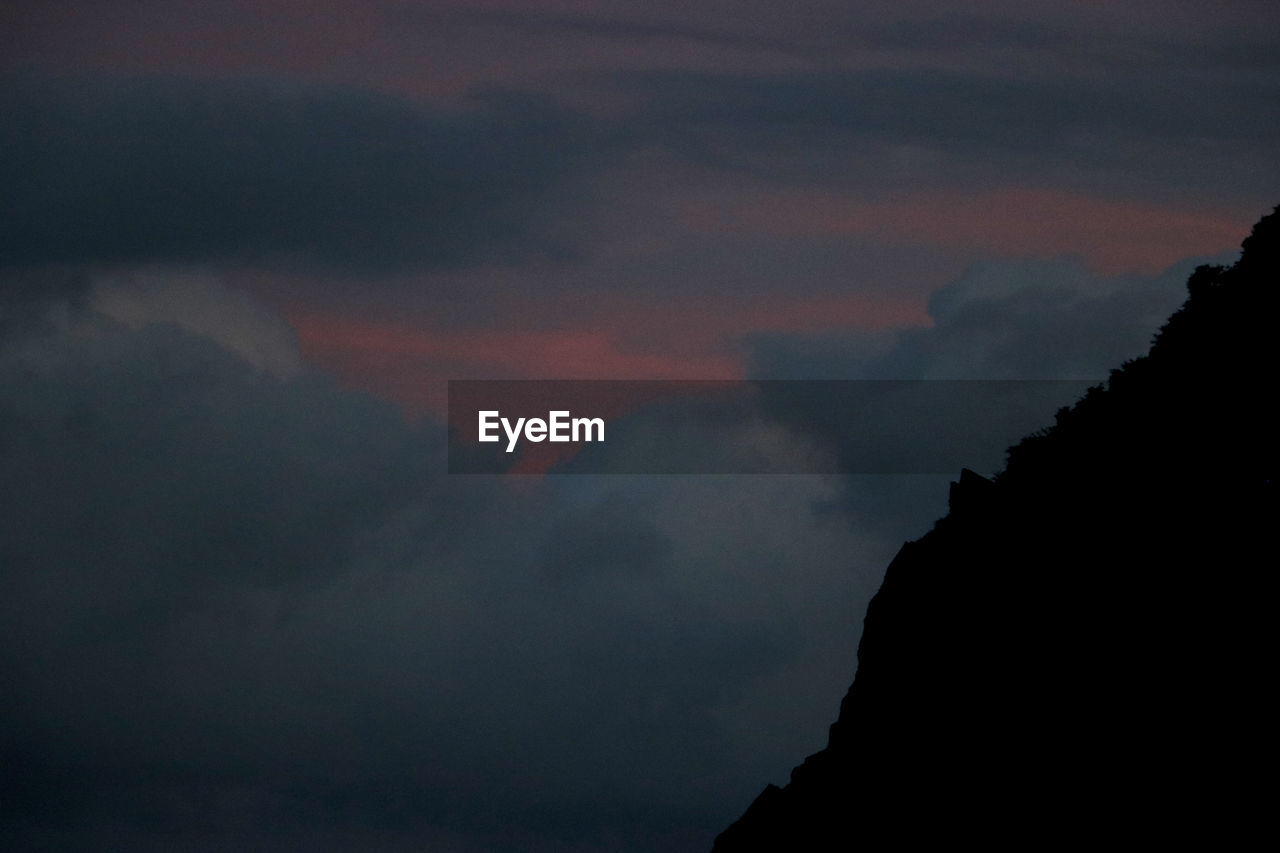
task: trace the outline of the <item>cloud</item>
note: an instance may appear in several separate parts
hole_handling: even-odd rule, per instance
[[[80,847],[388,847],[438,843],[461,849],[702,849],[764,778],[779,778],[799,753],[817,748],[852,670],[859,613],[901,535],[896,525],[858,529],[830,510],[837,485],[817,478],[490,479],[446,477],[440,426],[406,422],[394,408],[335,388],[321,376],[264,369],[286,343],[266,310],[210,280],[156,271],[99,282],[80,305],[45,300],[50,322],[10,333],[0,352],[0,672],[11,698],[0,707],[0,837],[15,847],[58,842]]]
[[[1169,204],[1169,175],[1177,175],[1177,193],[1199,193],[1201,212],[1267,204],[1279,180],[1270,153],[1280,140],[1274,80],[1243,69],[1189,70],[1175,85],[1150,75],[1009,77],[964,70],[935,71],[912,67],[759,73],[601,72],[590,79],[600,96],[594,115],[528,91],[486,89],[445,108],[366,91],[265,82],[89,78],[59,81],[7,78],[0,87],[0,106],[10,118],[0,132],[0,178],[9,189],[0,203],[0,264],[211,262],[321,267],[371,275],[567,257],[600,241],[593,225],[600,194],[647,180],[643,163],[669,157],[706,177],[724,171],[763,182],[855,194],[864,203],[1002,188]]]
[[[953,226],[1008,187],[1205,214],[1185,230],[1275,201],[1276,94],[1268,15],[1237,4],[1194,13],[1141,7],[1145,33],[1131,38],[1134,8],[1014,3],[956,22],[926,2],[867,12],[822,0],[797,11],[765,3],[677,9],[638,19],[601,11],[458,13],[452,27],[412,26],[377,6],[279,4],[253,19],[148,3],[122,18],[106,4],[12,4],[13,66],[104,76],[3,80],[0,89],[0,605],[0,846],[90,849],[702,849],[761,787],[821,745],[851,671],[861,615],[892,552],[942,511],[945,478],[446,478],[442,430],[309,372],[281,318],[200,269],[303,272],[295,293],[335,290],[344,323],[311,323],[318,344],[359,349],[380,376],[406,361],[645,370],[725,365],[717,343],[745,329],[901,323],[974,232]],[[932,300],[933,327],[899,333],[751,336],[757,376],[1095,376],[1140,350],[1181,293],[1181,278],[1105,277],[1069,261],[978,264]],[[363,322],[361,285],[405,283],[381,308],[400,311],[418,289],[445,331]],[[721,236],[697,229],[735,197],[766,211],[766,227]],[[850,197],[866,220],[899,211],[893,234],[800,219],[796,206],[847,216]],[[1002,223],[979,232],[981,252],[1060,251],[1063,241],[1009,239]],[[803,452],[808,446],[772,423],[745,429],[742,445]],[[503,310],[526,330],[510,353],[502,332],[467,336]],[[613,311],[574,315],[584,334],[558,312],[597,297]],[[923,222],[913,216],[920,201],[969,200]],[[446,107],[409,98],[490,86]],[[566,273],[557,263],[577,250],[606,256]],[[1054,208],[1095,228],[1092,203]],[[501,301],[547,288],[561,305]],[[813,297],[779,308],[780,289]],[[839,450],[842,435],[806,436]]]
[[[432,108],[382,95],[264,83],[85,79],[74,82],[16,82],[10,78],[0,89],[0,108],[9,117],[0,133],[0,179],[8,189],[0,205],[0,264],[232,261],[329,265],[342,269],[389,271],[411,266],[448,267],[471,262],[561,252],[566,243],[549,223],[557,209],[577,206],[584,189],[572,179],[600,149],[592,123],[534,96],[489,94],[454,109]]]
[[[1006,447],[1051,422],[1055,410],[1074,401],[1118,365],[1145,352],[1153,333],[1185,298],[1185,277],[1202,261],[1230,262],[1226,256],[1186,259],[1157,275],[1104,276],[1091,271],[1076,259],[977,262],[929,300],[930,325],[885,332],[847,331],[839,335],[759,334],[747,337],[752,378],[778,381],[714,384],[702,387],[671,385],[673,399],[652,405],[636,400],[637,410],[610,422],[610,441],[583,448],[556,469],[571,472],[699,472],[892,473],[955,472],[963,466],[992,474],[1002,466]],[[561,408],[592,412],[591,403],[565,396]],[[641,394],[641,387],[618,383],[605,395]],[[514,461],[497,447],[498,465]]]
[[[752,375],[762,378],[855,379],[1103,379],[1112,368],[1145,352],[1155,331],[1186,297],[1185,280],[1198,263],[1230,263],[1234,253],[1208,258],[1185,259],[1156,275],[1099,276],[1074,258],[977,261],[929,298],[930,325],[872,334],[856,331],[819,335],[771,334],[750,336]]]
[[[805,383],[775,383],[782,392],[764,399],[777,419],[853,466],[886,454],[901,453],[912,459],[923,446],[988,475],[1003,467],[1005,450],[1025,434],[1051,424],[1054,411],[1077,400],[1087,385],[1103,381],[1112,369],[1146,352],[1156,329],[1186,299],[1185,279],[1200,262],[1230,263],[1234,256],[1224,255],[1214,259],[1187,259],[1154,276],[1099,276],[1074,259],[981,262],[933,294],[928,306],[932,325],[874,334],[855,331],[822,335],[754,335],[751,375],[779,379],[932,380],[913,390],[913,383],[869,383],[862,395],[872,400],[898,393],[902,405],[862,408],[859,395],[833,401],[830,394],[804,394]],[[867,412],[890,413],[891,421],[866,421]],[[870,436],[895,436],[887,446],[868,444]],[[916,417],[909,413],[929,400]]]
[[[617,89],[636,105],[628,121],[628,136],[666,146],[700,164],[781,180],[861,189],[889,199],[906,190],[1027,184],[1115,194],[1116,190],[1156,200],[1175,174],[1180,192],[1194,190],[1210,198],[1251,199],[1257,207],[1270,202],[1259,186],[1274,188],[1280,178],[1266,156],[1280,139],[1274,75],[1255,75],[1248,69],[1191,69],[1170,59],[1163,75],[1146,66],[1104,75],[1004,75],[971,70],[939,70],[914,67],[772,73],[621,72],[613,76]]]
[[[227,290],[214,276],[178,271],[145,270],[130,273],[98,276],[88,302],[93,311],[135,330],[158,324],[173,324],[198,337],[204,337],[224,347],[251,365],[284,380],[299,375],[303,369],[295,333],[279,316],[266,310],[246,294]]]

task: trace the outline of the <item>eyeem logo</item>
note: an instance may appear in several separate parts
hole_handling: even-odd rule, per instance
[[[586,474],[948,474],[962,469],[997,471],[1011,442],[1052,422],[1056,411],[1080,398],[1094,382],[1085,380],[452,380],[448,384],[448,469],[451,474]],[[609,423],[609,444],[604,443],[605,421]]]
[[[505,452],[512,453],[522,432],[525,439],[536,443],[546,440],[556,443],[604,441],[604,422],[602,418],[572,418],[569,410],[554,410],[549,412],[546,420],[539,418],[518,418],[513,425],[509,419],[501,416],[498,410],[480,410],[478,414],[478,441],[491,443],[500,441],[501,437],[496,433],[500,425],[509,440]]]

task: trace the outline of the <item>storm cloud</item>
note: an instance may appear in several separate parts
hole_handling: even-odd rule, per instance
[[[1013,180],[1078,193],[1119,186],[1136,198],[1157,199],[1168,174],[1214,198],[1252,196],[1276,175],[1270,152],[1280,141],[1280,125],[1270,107],[1280,94],[1274,77],[1235,72],[1224,91],[1220,73],[1189,74],[1176,88],[1138,75],[1119,80],[1007,78],[971,73],[868,70],[819,73],[727,74],[634,72],[602,76],[597,83],[618,103],[605,116],[567,106],[552,94],[515,90],[478,90],[450,107],[336,87],[171,79],[66,80],[9,78],[0,88],[6,122],[0,130],[0,178],[9,190],[0,203],[0,264],[206,262],[333,269],[367,275],[574,257],[604,201],[592,181],[605,172],[626,184],[631,157],[647,152],[769,183],[798,182],[829,192],[855,190],[881,202],[909,189],[968,191]]]
[[[573,0],[535,11],[517,2],[206,2],[49,0],[0,4],[0,806],[0,847],[20,849],[702,851],[759,791],[823,745],[853,671],[862,618],[892,554],[945,511],[948,476],[448,476],[441,406],[446,379],[1096,379],[1144,350],[1198,261],[1220,262],[1280,191],[1276,3],[996,2],[961,11],[927,0],[865,5],[833,0],[623,3]],[[763,452],[785,463],[846,453],[849,433],[759,406],[710,412],[684,446],[691,458]],[[647,448],[620,441],[598,448],[619,470]],[[975,466],[998,465],[1009,436],[991,434]]]
[[[4,835],[11,843],[164,848],[174,833],[200,850],[261,843],[326,848],[436,844],[458,849],[644,849],[701,846],[760,778],[783,772],[794,750],[813,749],[852,665],[853,619],[901,530],[855,531],[843,515],[826,511],[835,485],[817,478],[780,478],[770,483],[647,480],[525,483],[444,476],[442,427],[407,423],[392,406],[346,391],[308,370],[285,376],[251,359],[289,345],[289,338],[236,295],[205,279],[185,301],[147,281],[93,280],[87,305],[50,304],[51,323],[8,336],[0,359],[1,584],[0,675],[11,688],[3,708]],[[229,317],[216,333],[199,331],[193,317]],[[784,697],[770,685],[797,680]]]
[[[484,258],[511,258],[569,250],[543,222],[560,206],[577,205],[582,186],[573,180],[601,150],[598,127],[537,96],[489,93],[455,108],[430,107],[372,93],[256,82],[206,82],[171,80],[9,81],[1,87],[0,180],[8,188],[0,205],[0,263],[26,265],[53,262],[262,262],[386,271],[407,266],[451,266]]]

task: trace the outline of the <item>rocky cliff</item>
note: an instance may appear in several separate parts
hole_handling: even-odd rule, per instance
[[[1280,277],[1280,208],[1254,226],[1234,267],[1200,267],[1188,282],[1189,299],[1156,336],[1148,355],[1122,366],[1046,429],[1011,448],[1006,469],[992,481],[966,471],[952,487],[949,512],[929,533],[900,549],[866,614],[857,670],[825,749],[802,762],[785,788],[770,787],[716,840],[715,851],[873,849],[905,843],[967,841],[1003,847],[1066,843],[1198,841],[1219,846],[1258,830],[1270,808],[1262,781],[1274,768],[1270,684],[1275,672],[1273,648],[1276,511],[1276,311]]]

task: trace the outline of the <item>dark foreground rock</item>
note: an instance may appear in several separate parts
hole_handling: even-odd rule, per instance
[[[1230,848],[1269,829],[1275,753],[1273,701],[1276,545],[1276,330],[1280,264],[1280,212],[1256,224],[1236,266],[1200,268],[1188,282],[1189,298],[1156,337],[1148,356],[1126,364],[1043,431],[1011,449],[1007,468],[992,482],[966,471],[952,488],[950,512],[928,534],[900,549],[866,615],[856,678],[842,704],[827,747],[796,768],[786,788],[771,786],[716,840],[715,851],[870,849],[965,840],[988,846],[1035,849],[1060,844],[1187,843]]]

